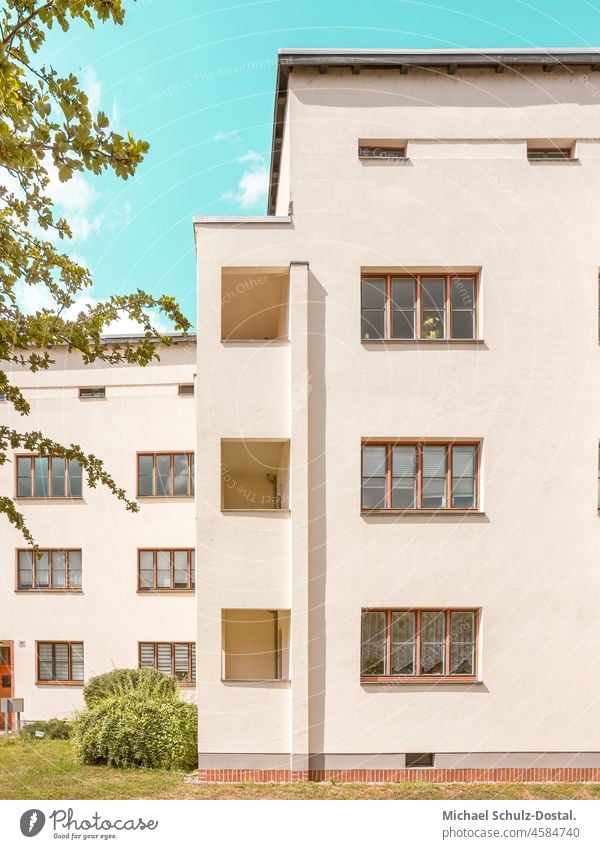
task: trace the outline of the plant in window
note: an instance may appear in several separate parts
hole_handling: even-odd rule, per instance
[[[380,657],[374,655],[372,656],[367,656],[363,661],[363,675],[385,675],[384,660]]]
[[[423,320],[422,325],[422,338],[427,339],[439,339],[443,337],[443,330],[441,320],[438,316],[431,316]]]

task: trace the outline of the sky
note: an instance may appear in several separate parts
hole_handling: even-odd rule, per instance
[[[125,182],[112,176],[77,175],[70,183],[54,186],[54,199],[73,227],[74,237],[68,250],[89,267],[95,280],[91,296],[96,299],[141,288],[156,295],[164,293],[176,296],[189,319],[195,323],[195,267],[192,215],[265,214],[271,139],[277,49],[294,47],[417,48],[587,47],[600,45],[600,0],[441,0],[435,3],[412,0],[372,0],[360,4],[347,0],[252,0],[246,2],[202,0],[124,0],[126,13],[124,25],[100,24],[93,30],[79,22],[67,33],[52,31],[39,59],[78,76],[94,108],[103,108],[119,132],[128,131],[150,142],[150,150],[134,177]]]

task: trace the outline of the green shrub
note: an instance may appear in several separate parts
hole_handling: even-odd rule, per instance
[[[150,669],[132,669],[124,668],[114,670],[91,678],[82,691],[87,708],[93,708],[106,698],[122,695],[134,691],[145,697],[161,699],[173,698],[177,696],[178,689],[176,681],[160,672]]]
[[[20,732],[21,737],[27,739],[35,739],[35,732],[38,731],[44,732],[44,739],[55,740],[65,740],[71,737],[72,723],[64,719],[53,718],[47,721],[39,721],[25,725]]]
[[[102,764],[122,768],[138,767],[170,769],[193,769],[197,764],[197,707],[172,696],[165,698],[148,697],[139,690],[133,690],[118,696],[105,698],[94,707],[83,712],[75,723],[74,738],[76,757],[82,762],[88,764]]]

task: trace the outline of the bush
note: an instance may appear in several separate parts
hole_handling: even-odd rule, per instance
[[[102,764],[122,768],[138,767],[170,769],[193,769],[197,764],[197,707],[172,696],[165,698],[149,698],[138,689],[110,698],[106,697],[92,708],[82,713],[75,724],[74,737],[76,755],[81,762],[88,764]]]
[[[178,690],[176,681],[160,672],[150,669],[132,669],[124,668],[114,670],[91,678],[83,690],[84,701],[89,709],[95,707],[106,698],[124,695],[131,692],[138,692],[140,696],[162,700],[176,698]]]
[[[65,740],[71,737],[72,723],[64,719],[53,718],[47,721],[40,721],[28,724],[23,727],[20,733],[21,737],[27,739],[35,739],[35,732],[38,731],[44,732],[44,738],[51,740]]]

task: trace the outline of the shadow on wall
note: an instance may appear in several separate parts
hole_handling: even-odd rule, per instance
[[[368,524],[449,524],[457,525],[460,524],[485,524],[490,523],[490,518],[484,513],[478,513],[454,515],[437,514],[426,513],[422,516],[415,513],[410,513],[405,515],[399,514],[388,515],[378,514],[363,514],[362,519]]]
[[[323,87],[318,69],[306,69],[293,80],[293,92],[303,104],[330,107],[379,109],[393,107],[422,107],[436,109],[440,106],[491,109],[550,105],[555,106],[557,101],[582,105],[597,106],[600,87],[600,75],[584,67],[580,71],[549,74],[529,68],[524,76],[521,70],[507,69],[501,76],[489,70],[458,70],[455,75],[448,75],[439,70],[418,69],[401,76],[397,70],[364,71],[358,79],[364,76],[367,81],[357,82],[350,69],[336,70],[330,67],[327,77],[327,88]]]
[[[308,348],[308,364],[311,388],[308,400],[308,433],[309,451],[308,488],[310,497],[309,506],[309,630],[310,637],[309,648],[310,687],[309,696],[309,752],[320,752],[324,751],[326,624],[325,604],[327,573],[326,458],[326,407],[327,403],[325,380],[326,344],[326,292],[316,277],[309,270],[308,289],[308,323],[309,327]]]
[[[490,692],[487,686],[481,682],[467,683],[462,684],[456,683],[452,683],[447,685],[440,683],[420,683],[410,684],[402,683],[401,685],[387,684],[374,684],[362,682],[361,685],[362,689],[371,693],[398,693],[404,695],[411,693],[422,693],[426,691],[431,694],[450,693],[454,694],[463,692],[478,693],[488,693]]]

